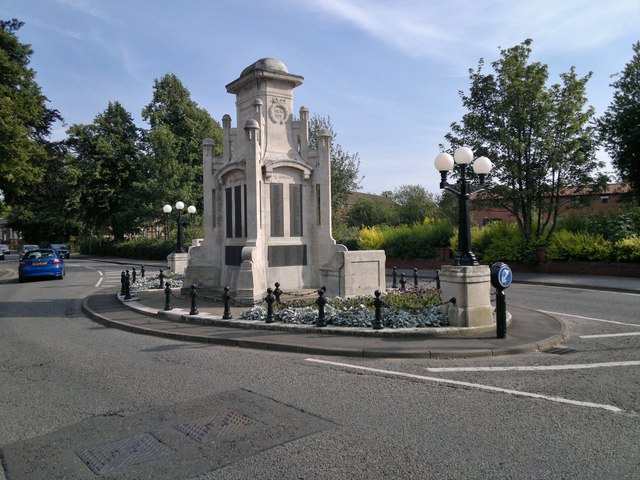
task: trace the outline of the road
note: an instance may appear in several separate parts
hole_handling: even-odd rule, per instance
[[[71,258],[64,281],[42,281],[19,284],[2,269],[16,267],[12,258],[0,266],[0,446],[6,480],[110,478],[117,479],[250,479],[531,478],[636,479],[640,471],[640,295],[515,284],[508,290],[507,302],[552,312],[568,323],[572,335],[560,349],[546,353],[461,360],[398,360],[319,357],[180,342],[105,328],[85,318],[80,307],[83,298],[93,293],[118,289],[121,266]],[[147,451],[147,458],[127,455],[117,441],[125,442],[130,452]],[[112,463],[103,458],[121,452]]]

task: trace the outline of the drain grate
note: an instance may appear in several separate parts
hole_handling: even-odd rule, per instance
[[[188,438],[200,444],[209,443],[228,437],[236,435],[240,433],[251,429],[259,424],[252,419],[243,415],[229,410],[220,412],[206,416],[187,423],[182,423],[174,427]]]
[[[152,435],[147,433],[142,433],[126,439],[105,444],[86,450],[76,452],[81,459],[95,474],[102,475],[123,468],[155,460],[172,451],[169,447],[162,443]]]
[[[557,347],[555,348],[551,348],[543,351],[543,353],[558,355],[565,355],[575,353],[577,353],[577,350],[572,349],[568,348],[561,348]]]

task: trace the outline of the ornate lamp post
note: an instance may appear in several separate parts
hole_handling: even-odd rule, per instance
[[[479,264],[474,254],[471,250],[469,199],[470,194],[484,190],[484,182],[486,175],[490,172],[493,165],[489,159],[483,156],[473,160],[473,151],[467,147],[461,147],[455,150],[453,157],[446,153],[439,154],[435,160],[435,166],[441,175],[440,188],[447,190],[457,195],[459,204],[458,252],[454,256],[453,264],[460,266],[474,266]],[[448,172],[453,169],[457,164],[460,175],[457,183],[452,184],[446,182]],[[478,183],[475,184],[467,178],[467,169],[473,163],[473,171],[478,175]]]
[[[178,228],[178,232],[176,253],[186,253],[183,245],[183,228],[184,224],[188,222],[188,218],[182,217],[182,212],[185,208],[185,204],[181,201],[178,201],[175,206],[177,213],[176,217],[172,219],[177,222]],[[172,207],[167,204],[163,206],[163,211],[167,217],[168,217],[172,210]],[[187,212],[192,215],[196,213],[196,207],[192,205],[187,208]]]

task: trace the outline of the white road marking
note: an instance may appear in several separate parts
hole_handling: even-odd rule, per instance
[[[596,318],[570,314],[558,312],[554,312],[542,310],[537,310],[543,313],[554,315],[559,315],[576,318],[593,321],[627,326],[640,327],[640,324],[627,323],[603,319]]]
[[[614,367],[635,366],[640,366],[640,361],[623,361],[619,362],[610,362],[587,364],[554,365],[544,366],[508,366],[500,367],[496,366],[492,367],[452,367],[430,368],[425,369],[430,372],[491,372],[514,371],[540,371],[563,370],[575,370]]]
[[[618,407],[611,405],[579,401],[563,398],[515,390],[501,388],[488,385],[478,384],[440,378],[387,370],[373,368],[350,364],[329,361],[311,358],[307,358],[306,361],[334,366],[377,373],[438,383],[461,386],[482,390],[508,394],[518,396],[545,400],[577,406],[602,409],[611,412],[620,413],[624,411]]]
[[[628,333],[606,334],[583,335],[578,338],[584,339],[601,338],[617,337],[634,336],[640,336],[640,332],[632,332]]]
[[[103,273],[102,271],[98,270],[98,273],[100,277],[94,288],[98,288],[102,282],[104,278]]]

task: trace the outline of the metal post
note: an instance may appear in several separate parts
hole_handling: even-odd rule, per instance
[[[393,269],[392,280],[392,288],[397,288],[397,269],[394,265]]]
[[[224,302],[224,306],[223,319],[231,319],[232,317],[230,310],[229,304],[230,296],[229,291],[229,287],[225,285],[224,290],[223,298]]]
[[[132,298],[130,292],[130,281],[128,273],[128,271],[127,270],[127,274],[125,277],[125,295],[124,299],[126,300],[130,300]]]
[[[406,283],[405,274],[403,273],[401,273],[400,284],[400,291],[405,291]]]
[[[164,291],[165,295],[165,303],[164,310],[167,311],[172,310],[171,299],[172,291],[170,287],[170,283],[166,281],[166,286]]]
[[[141,265],[140,270],[141,274],[141,278],[145,278],[145,270],[144,265]]]
[[[199,314],[196,303],[197,291],[197,287],[194,283],[191,286],[191,309],[189,313],[189,315],[197,315]]]
[[[136,277],[137,273],[135,267],[133,267],[132,270],[132,284],[135,284],[136,280]]]
[[[374,293],[375,297],[374,302],[375,312],[375,316],[373,324],[373,329],[378,330],[383,329],[381,310],[383,303],[380,297],[381,293],[378,289]]]
[[[327,325],[325,317],[324,307],[328,301],[324,297],[325,292],[323,289],[319,289],[317,292],[319,296],[318,297],[315,302],[318,305],[319,311],[318,319],[316,323],[316,327],[326,327]]]
[[[436,288],[439,290],[441,290],[440,274],[440,270],[436,270]]]
[[[265,300],[267,304],[267,312],[266,323],[272,323],[274,322],[273,315],[273,303],[275,300],[275,296],[273,295],[273,291],[270,287],[268,288],[267,289],[267,295],[265,299]]]
[[[417,290],[418,284],[418,269],[416,268],[414,268],[414,288],[416,288]]]
[[[120,291],[121,296],[124,296],[126,292],[125,280],[126,280],[125,272],[123,270],[121,273],[121,293]]]
[[[500,289],[496,289],[496,318],[497,338],[505,338],[507,330],[506,313],[506,296],[504,290]]]
[[[281,298],[282,290],[278,287],[280,287],[280,283],[279,282],[275,282],[275,288],[273,291],[273,293],[275,297],[275,301],[279,304],[281,303],[280,296]]]
[[[158,288],[162,289],[163,287],[163,283],[165,276],[162,269],[160,269],[159,278],[160,282]]]

